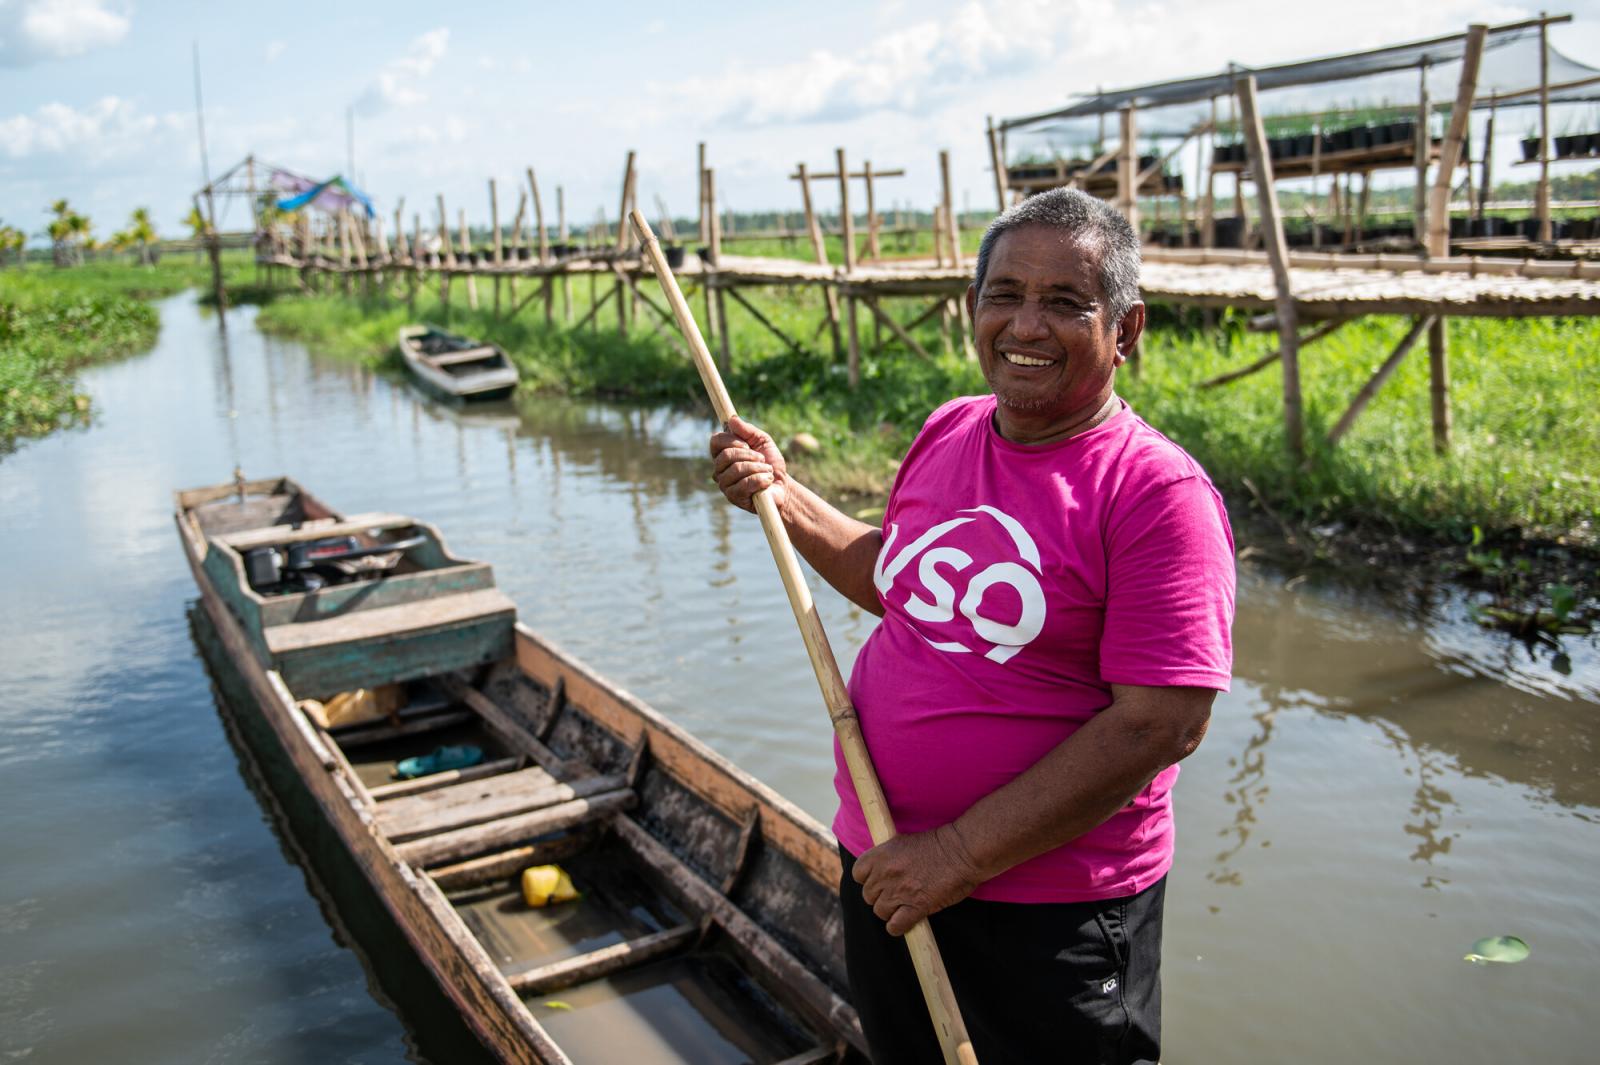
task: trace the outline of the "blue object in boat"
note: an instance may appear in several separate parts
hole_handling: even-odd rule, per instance
[[[395,775],[402,779],[409,779],[446,771],[462,769],[476,765],[483,761],[484,753],[479,747],[468,745],[455,746],[441,746],[429,754],[400,760],[396,766]]]

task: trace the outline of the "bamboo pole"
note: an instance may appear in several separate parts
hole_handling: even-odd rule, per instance
[[[1137,203],[1137,170],[1136,119],[1133,104],[1128,104],[1120,109],[1120,130],[1121,142],[1119,146],[1117,174],[1118,184],[1118,207],[1137,234],[1139,223]]]
[[[495,179],[490,178],[488,182],[491,213],[492,243],[493,264],[498,268],[503,264],[503,242],[499,219],[497,191]],[[494,289],[493,304],[494,314],[498,318],[501,310],[502,288],[502,279],[498,271],[494,278]]]
[[[557,185],[556,190],[558,221],[558,240],[564,247],[568,244],[569,236],[564,205],[564,186]],[[563,321],[570,323],[572,319],[573,303],[570,273],[564,266],[561,274],[563,298]]]
[[[1007,176],[1001,151],[999,139],[992,116],[987,118],[987,139],[997,198],[997,213],[1005,211],[1007,207],[1006,196],[1006,188]]]
[[[1429,332],[1430,400],[1434,451],[1442,454],[1449,450],[1451,441],[1452,419],[1449,401],[1450,383],[1448,353],[1449,346],[1448,319],[1441,314],[1433,319]]]
[[[702,247],[709,243],[709,233],[705,208],[704,187],[704,175],[706,168],[706,142],[699,142],[697,148],[698,164],[697,168],[700,184],[700,200],[698,210],[698,242]]]
[[[1217,99],[1214,95],[1211,99],[1211,131],[1206,139],[1211,152],[1204,160],[1206,171],[1205,193],[1202,209],[1200,242],[1202,247],[1215,247],[1215,186],[1216,176],[1215,165],[1218,118]]]
[[[847,278],[855,272],[854,224],[849,202],[848,177],[845,149],[841,147],[836,149],[836,159],[840,197],[841,230],[843,245],[844,272]],[[845,321],[847,349],[847,379],[850,388],[855,389],[860,383],[860,344],[857,326],[857,308],[855,299],[847,295],[845,301]]]
[[[542,201],[534,170],[530,165],[526,171],[531,193],[534,212],[534,219],[538,244],[539,261],[541,265],[548,264],[550,257],[549,244],[542,209]]]
[[[820,223],[814,209],[806,166],[803,162],[797,165],[797,178],[801,188],[806,228],[812,244],[814,256],[819,265],[828,265],[828,257]],[[842,343],[837,291],[832,285],[823,285],[827,321],[831,334],[835,359],[842,353]]]
[[[772,496],[765,490],[755,495],[754,503],[783,582],[874,842],[879,844],[893,838],[896,830],[845,684],[834,657],[809,588]],[[924,919],[904,936],[946,1061],[950,1065],[978,1065],[929,925]],[[643,215],[636,210],[630,218],[692,353],[717,419],[726,424],[737,412],[657,242]],[[845,173],[841,148],[840,171]]]
[[[865,160],[863,166],[863,174],[866,186],[867,236],[867,252],[869,258],[875,260],[881,257],[878,220],[875,207],[874,177],[870,160]]]
[[[627,219],[627,212],[632,195],[635,176],[635,166],[636,152],[630,149],[627,154],[621,196],[621,204],[619,210],[619,221],[615,243],[617,252],[625,250],[629,242]]]
[[[1486,124],[1483,149],[1481,155],[1481,164],[1480,195],[1475,216],[1481,221],[1486,217],[1486,204],[1493,196],[1492,171],[1493,141],[1496,112],[1496,104],[1491,103],[1489,115]]]
[[[1474,24],[1469,29],[1455,101],[1452,107],[1450,122],[1442,144],[1437,172],[1431,192],[1428,213],[1428,229],[1427,252],[1430,257],[1446,257],[1449,250],[1449,201],[1455,173],[1458,165],[1474,101],[1481,58],[1486,40],[1488,27],[1483,24]]]
[[[941,199],[944,209],[946,224],[946,236],[949,246],[949,256],[951,265],[957,267],[962,266],[962,257],[960,247],[960,233],[959,220],[954,208],[950,172],[950,160],[948,150],[939,150],[939,161],[941,184]]]
[[[479,306],[478,296],[471,258],[471,250],[470,234],[467,224],[464,208],[458,208],[458,214],[459,234],[462,253],[468,264],[468,272],[466,276],[469,309],[477,310]]]
[[[1248,75],[1235,81],[1252,173],[1255,177],[1264,238],[1276,289],[1275,303],[1282,365],[1286,441],[1289,452],[1297,460],[1304,456],[1304,437],[1298,359],[1298,315],[1290,286],[1287,247],[1277,200],[1272,167],[1263,126],[1257,107],[1255,76]]]
[[[704,173],[708,227],[711,271],[705,278],[707,324],[718,343],[718,357],[723,368],[731,366],[731,340],[727,330],[726,299],[717,275],[721,246],[721,216],[716,207],[716,186],[714,169],[708,167]]]
[[[1548,243],[1552,238],[1552,227],[1550,211],[1550,185],[1549,170],[1551,155],[1551,143],[1549,113],[1549,101],[1550,93],[1549,68],[1548,26],[1541,21],[1538,38],[1540,51],[1539,60],[1540,169],[1536,193],[1536,214],[1538,222],[1538,241]],[[1539,18],[1546,17],[1542,11]]]
[[[1336,444],[1350,429],[1359,415],[1376,395],[1418,340],[1425,328],[1429,327],[1435,319],[1431,316],[1423,316],[1415,319],[1411,327],[1391,354],[1368,381],[1361,388],[1328,436],[1328,444]]]
[[[1428,63],[1425,57],[1419,64],[1419,101],[1414,156],[1416,171],[1416,180],[1413,203],[1414,211],[1414,238],[1426,248],[1429,232],[1428,227],[1427,170],[1431,153],[1431,140],[1430,125],[1431,103],[1427,86],[1427,75]]]

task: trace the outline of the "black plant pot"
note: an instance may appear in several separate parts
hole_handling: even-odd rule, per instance
[[[1540,138],[1534,137],[1529,138],[1524,138],[1521,142],[1524,162],[1529,162],[1537,160],[1539,156],[1540,146]]]
[[[663,251],[668,267],[675,271],[682,268],[685,258],[685,250],[683,246],[675,244],[664,245]]]
[[[1364,126],[1351,130],[1352,148],[1366,150],[1370,149],[1375,145],[1376,130],[1370,126]]]
[[[1214,225],[1215,239],[1217,247],[1232,248],[1239,247],[1242,228],[1242,220],[1235,216],[1216,218]]]
[[[1294,137],[1295,153],[1296,157],[1310,157],[1314,155],[1316,150],[1316,136],[1308,133]]]
[[[1557,158],[1566,158],[1575,154],[1576,137],[1568,135],[1554,137],[1554,152]]]
[[[1468,236],[1471,230],[1470,219],[1463,217],[1450,217],[1449,222],[1449,236],[1453,239],[1460,239]]]

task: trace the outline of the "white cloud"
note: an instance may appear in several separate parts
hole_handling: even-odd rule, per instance
[[[124,11],[115,9],[104,0],[18,0],[8,3],[0,2],[0,66],[23,67],[42,61],[76,57],[95,49],[118,43],[126,36],[131,26],[131,18]]]
[[[0,120],[0,153],[13,160],[41,155],[80,153],[90,163],[148,149],[148,139],[157,132],[184,130],[188,120],[181,114],[154,115],[140,112],[132,102],[115,96],[106,96],[81,110],[59,102],[43,105],[31,114],[19,114]]]
[[[884,110],[922,115],[989,77],[1028,72],[1058,53],[1057,39],[1069,38],[1077,48],[1094,45],[1105,33],[1106,0],[1071,0],[1065,3],[1024,0],[987,4],[969,0],[947,17],[923,20],[891,31],[847,55],[820,48],[799,62],[762,66],[737,65],[712,78],[693,78],[665,90],[685,100],[725,100],[718,118],[732,125],[752,127],[778,122],[841,121]]]
[[[423,102],[428,98],[418,84],[430,75],[448,48],[449,28],[438,28],[422,34],[412,41],[406,54],[387,63],[358,98],[355,105],[358,112],[366,116],[377,115],[392,107],[409,107]]]
[[[273,40],[266,45],[264,51],[265,59],[267,63],[272,63],[282,56],[286,50],[287,46],[286,42],[282,40]]]

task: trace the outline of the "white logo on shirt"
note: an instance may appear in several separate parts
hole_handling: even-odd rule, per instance
[[[976,519],[971,517],[954,518],[931,527],[890,560],[890,552],[898,536],[899,524],[892,522],[874,568],[874,582],[881,596],[887,596],[902,571],[921,556],[915,574],[929,598],[912,591],[904,605],[908,615],[934,625],[954,620],[957,611],[966,618],[977,638],[992,645],[984,656],[1003,665],[1041,633],[1045,618],[1044,593],[1036,574],[1043,573],[1036,544],[1023,526],[1008,514],[993,507],[982,505],[958,513],[990,515],[1009,535],[1019,556],[1033,571],[1013,561],[995,562],[970,577],[958,603],[955,588],[939,567],[944,567],[952,574],[961,574],[975,562],[969,553],[952,546],[933,546],[949,532]],[[985,592],[997,585],[1009,585],[1021,600],[1021,614],[1015,622],[1007,624],[981,613]],[[952,653],[965,653],[973,650],[960,642],[931,640],[924,636],[935,649]]]

